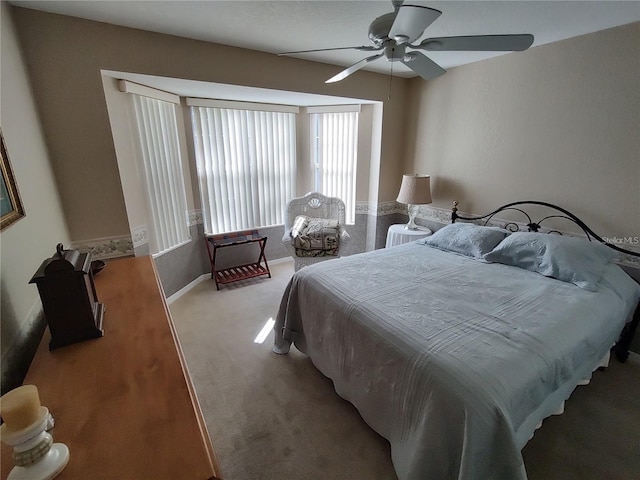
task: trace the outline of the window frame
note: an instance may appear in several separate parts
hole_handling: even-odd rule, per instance
[[[187,105],[190,109],[196,165],[203,217],[206,234],[227,233],[249,229],[283,225],[283,206],[295,191],[297,167],[297,114],[300,108],[289,106],[188,98]],[[233,191],[237,194],[242,194],[241,205],[235,205],[233,211],[226,211],[232,199],[226,192]],[[237,185],[229,183],[228,177],[233,175],[234,168],[238,171],[242,168],[242,175],[236,181]],[[213,177],[217,173],[221,181],[224,176],[224,184],[218,184],[219,192],[215,190],[217,180]],[[283,139],[271,134],[276,132],[285,132]],[[272,157],[276,154],[282,155],[284,161]],[[252,219],[247,224],[238,216]],[[233,117],[234,123],[229,125],[224,123],[229,121],[229,117]],[[279,181],[275,183],[268,183],[275,176]],[[224,138],[225,135],[235,135],[235,143],[232,137]],[[213,138],[222,135],[222,146],[219,138]],[[237,137],[238,133],[247,137]],[[238,200],[234,194],[233,200]]]
[[[358,156],[359,118],[361,106],[357,105],[344,105],[313,107],[308,108],[310,132],[310,139],[309,144],[312,175],[312,182],[314,190],[328,196],[341,198],[345,204],[346,210],[346,224],[355,224],[356,194]],[[351,127],[353,134],[352,138],[343,140],[352,144],[345,146],[342,153],[353,157],[346,160],[352,164],[346,166],[346,173],[343,169],[342,175],[346,174],[350,176],[347,182],[343,182],[341,186],[328,187],[325,183],[326,172],[327,168],[319,157],[323,157],[322,145],[326,143],[319,138],[321,134],[320,115],[335,114],[342,114],[345,113],[356,113],[355,123]],[[333,147],[335,156],[337,147]],[[333,163],[338,159],[333,158]]]

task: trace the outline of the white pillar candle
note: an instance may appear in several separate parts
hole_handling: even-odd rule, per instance
[[[0,398],[0,414],[6,426],[6,430],[16,431],[21,430],[33,424],[39,419],[41,406],[38,391],[36,385],[24,385],[8,392]]]

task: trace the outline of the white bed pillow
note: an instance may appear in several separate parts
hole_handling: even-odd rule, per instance
[[[563,281],[572,283],[588,291],[596,291],[598,282],[602,276],[608,264],[618,256],[614,250],[598,242],[590,242],[584,239],[553,234],[526,232],[516,232],[507,237],[489,253],[484,256],[485,260],[518,267],[532,271]]]
[[[507,230],[495,227],[481,226],[469,223],[452,223],[438,230],[431,236],[418,242],[420,243],[446,251],[481,259],[505,238],[509,233]]]

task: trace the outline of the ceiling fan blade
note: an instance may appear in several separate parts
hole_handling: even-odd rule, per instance
[[[325,81],[325,83],[333,83],[342,80],[353,73],[362,68],[367,64],[383,56],[384,52],[376,55],[371,56],[357,62],[346,69],[342,71],[333,77]]]
[[[425,39],[418,45],[412,48],[419,48],[431,51],[522,51],[528,49],[532,44],[534,40],[533,35],[527,34],[509,34],[507,35],[492,35],[462,36],[431,38]]]
[[[298,51],[294,51],[277,53],[278,56],[283,56],[296,54],[317,52],[328,51],[342,50],[353,49],[361,51],[378,51],[382,49],[382,48],[371,46],[355,46],[353,47],[343,47],[331,48],[317,49]]]
[[[409,43],[414,41],[420,37],[428,26],[432,23],[440,16],[442,12],[427,7],[403,4],[399,6],[397,14],[389,32],[388,37],[395,40],[399,44]]]
[[[407,53],[404,59],[401,60],[402,63],[411,69],[423,78],[427,80],[433,79],[447,72],[436,63],[420,52],[412,52]]]

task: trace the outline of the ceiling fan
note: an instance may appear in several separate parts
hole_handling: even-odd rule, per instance
[[[277,55],[289,55],[325,51],[353,49],[366,52],[380,52],[360,60],[324,82],[333,83],[344,79],[369,63],[383,57],[390,62],[400,62],[428,81],[443,74],[447,71],[418,50],[435,51],[524,51],[532,45],[534,37],[530,34],[480,35],[427,38],[416,44],[411,44],[422,36],[426,28],[443,13],[434,9],[418,5],[404,4],[402,0],[392,0],[394,11],[376,18],[370,25],[368,37],[372,45],[368,46],[342,47],[286,52]]]

